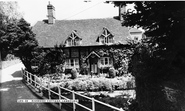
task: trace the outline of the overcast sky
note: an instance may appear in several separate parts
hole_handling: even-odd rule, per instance
[[[86,1],[90,1],[90,0],[15,0],[17,1],[19,6],[19,10],[23,13],[23,17],[27,20],[27,22],[31,23],[32,27],[37,21],[40,21],[47,18],[46,16],[47,14],[47,6],[49,1],[50,1],[51,4],[55,6],[55,11],[57,21],[58,20],[64,20],[79,19],[98,18],[108,18],[119,15],[118,14],[118,7],[114,7],[114,4],[108,4],[103,2],[103,0],[91,0],[92,1],[90,2],[83,2]]]

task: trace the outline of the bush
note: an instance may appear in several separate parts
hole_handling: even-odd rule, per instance
[[[109,71],[109,67],[103,67],[100,69],[100,73],[108,73]]]
[[[71,77],[72,79],[76,79],[78,75],[78,73],[76,69],[77,68],[73,68],[71,71]]]
[[[116,76],[116,72],[114,68],[112,67],[110,68],[109,69],[109,76],[110,78],[114,78]]]
[[[94,91],[95,88],[93,82],[91,80],[87,80],[86,82],[87,86],[87,90],[90,91]]]
[[[118,82],[118,86],[117,89],[119,90],[123,89],[127,89],[128,88],[126,82],[124,81],[119,80]]]
[[[124,79],[124,77],[118,77],[113,79],[107,78],[90,78],[84,77],[86,78],[80,78],[72,80],[70,79],[63,79],[59,81],[61,82],[57,84],[60,85],[60,86],[71,90],[82,91],[106,91],[121,90],[130,88],[134,88],[135,86],[134,82],[136,81]]]
[[[112,91],[113,89],[112,84],[113,83],[109,80],[106,79],[102,81],[102,87],[103,85],[102,89],[106,91]]]
[[[11,54],[7,54],[6,59],[5,57],[5,61],[9,61],[13,60],[18,59],[18,58]]]
[[[75,82],[71,81],[67,81],[66,86],[65,84],[65,88],[72,90],[73,90],[73,83]]]
[[[88,73],[88,67],[86,63],[83,63],[81,66],[80,70],[80,74],[85,75],[89,74]]]
[[[101,85],[99,80],[97,79],[92,78],[91,80],[94,86],[94,89],[92,90],[96,91],[101,90],[102,85]]]

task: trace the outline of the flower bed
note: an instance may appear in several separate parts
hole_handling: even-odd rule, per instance
[[[43,80],[50,81],[49,84],[48,84],[44,84],[47,85],[46,88],[49,85],[50,89],[56,92],[58,92],[58,86],[60,86],[68,89],[73,90],[77,92],[90,97],[94,97],[94,98],[99,100],[117,107],[120,107],[125,108],[127,105],[126,101],[130,98],[135,98],[135,91],[133,90],[135,87],[135,81],[133,77],[131,76],[126,76],[111,78],[107,78],[104,76],[96,76],[92,77],[87,75],[80,76],[79,75],[77,79],[70,79],[70,77],[69,75],[65,75],[65,77],[61,77],[59,76],[54,77],[54,75],[50,76],[51,75],[48,75],[42,78],[45,79]],[[76,95],[75,98],[77,99],[84,104],[88,106],[92,106],[90,105],[93,104],[84,98]],[[66,91],[61,89],[61,94],[66,97],[72,99],[72,93]],[[58,95],[51,93],[51,98],[54,99],[58,99]],[[48,95],[48,91],[44,90],[42,90],[43,94],[47,97]],[[101,108],[104,106],[100,106],[97,108]]]
[[[84,77],[85,78],[71,79],[65,79],[58,81],[54,81],[50,82],[50,85],[51,89],[55,89],[55,86],[56,88],[59,84],[62,87],[72,90],[79,91],[111,91],[118,90],[133,89],[135,86],[135,81],[132,79],[130,79],[130,80],[124,77],[109,78],[101,77],[97,78],[96,76],[96,78]]]

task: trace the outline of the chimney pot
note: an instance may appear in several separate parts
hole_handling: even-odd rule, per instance
[[[47,6],[48,13],[47,18],[48,16],[48,23],[50,24],[54,24],[55,22],[55,8],[51,3],[50,5],[50,1]]]
[[[119,7],[119,18],[122,22],[124,20],[123,15],[124,14],[126,13],[126,5],[122,4],[120,4]]]

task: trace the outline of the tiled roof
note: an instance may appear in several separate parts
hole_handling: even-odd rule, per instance
[[[114,39],[116,43],[120,42],[124,44],[127,44],[126,39],[129,35],[129,29],[126,27],[121,26],[121,22],[118,20],[111,18],[107,18],[105,19],[92,19],[72,20],[56,20],[54,24],[48,24],[43,21],[39,21],[35,24],[33,28],[33,32],[36,34],[36,38],[38,41],[40,46],[49,47],[53,47],[54,45],[64,43],[65,41],[71,33],[75,30],[76,30],[79,37],[82,38],[82,46],[97,45],[99,44],[96,41],[98,36],[102,33],[103,29],[103,27],[105,27],[114,35]]]

